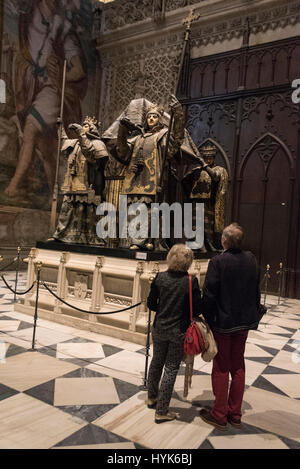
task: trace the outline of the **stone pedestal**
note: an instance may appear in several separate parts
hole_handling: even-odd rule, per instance
[[[144,345],[146,344],[148,314],[146,303],[151,281],[157,272],[166,270],[166,253],[148,253],[90,247],[82,247],[57,243],[37,243],[37,247],[32,249],[28,258],[28,288],[37,277],[37,263],[42,262],[41,279],[38,310],[38,317],[71,326],[115,337]],[[34,314],[36,292],[35,287],[15,305],[15,310],[32,315]],[[209,259],[204,257],[195,260],[189,272],[198,277],[200,288],[203,284]],[[44,282],[57,296],[72,306],[68,306],[53,296],[45,287]],[[140,302],[140,306],[127,311],[112,313]],[[88,312],[82,312],[72,308],[73,306]],[[91,314],[105,312],[113,314]]]

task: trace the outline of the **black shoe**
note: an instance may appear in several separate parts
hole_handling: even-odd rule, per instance
[[[215,427],[220,430],[225,431],[227,430],[227,423],[222,423],[218,421],[211,415],[210,411],[206,410],[207,409],[202,409],[200,412],[200,418],[205,422]]]
[[[241,420],[242,419],[236,419],[230,416],[227,417],[228,423],[229,423],[233,426],[237,428],[241,428],[242,425]]]

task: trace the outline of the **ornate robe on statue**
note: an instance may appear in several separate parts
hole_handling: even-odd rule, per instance
[[[163,160],[163,156],[166,144],[166,140],[168,129],[165,127],[159,129],[155,128],[151,130],[145,131],[128,144],[131,154],[130,161],[126,171],[125,176],[122,193],[132,197],[136,195],[141,203],[143,199],[149,197],[153,200],[158,191],[158,186],[160,183]],[[174,119],[174,125],[172,133],[171,131],[166,164],[170,160],[179,149],[183,141],[184,135],[184,131],[183,116],[182,112],[178,112]],[[139,161],[143,162],[142,170],[135,174],[132,170],[133,166]],[[125,155],[124,161],[126,161],[126,152]],[[124,155],[119,154],[120,158]]]
[[[96,226],[97,222],[96,213],[97,206],[101,201],[104,188],[104,168],[108,157],[108,153],[104,143],[98,138],[90,138],[83,134],[77,139],[68,139],[67,135],[63,131],[63,141],[62,150],[68,154],[67,168],[63,185],[61,189],[65,193],[59,217],[57,229],[53,236],[54,239],[67,243],[104,245],[103,240],[99,239],[96,233]]]
[[[147,111],[154,105],[143,97],[132,101],[114,123],[103,133],[102,138],[110,152],[109,162],[106,167],[106,200],[118,207],[119,194],[126,194],[131,202],[144,202],[149,204],[154,201],[157,194],[157,187],[161,174],[161,165],[170,117],[166,112],[162,119],[164,127],[154,133],[140,130],[135,132],[136,136],[131,135],[128,139],[125,135],[121,138],[122,142],[118,138],[121,119],[126,118],[141,129],[146,117]],[[183,117],[178,115],[175,119],[175,126],[171,135],[164,174],[165,179],[162,183],[163,193],[160,202],[165,201],[171,203],[176,202],[183,203],[189,195],[189,190],[185,196],[183,190],[183,182],[193,171],[198,170],[202,167],[203,161],[193,141],[184,126]],[[139,158],[144,161],[143,170],[136,175],[129,170]],[[117,152],[117,147],[121,147],[121,151]],[[134,240],[139,245],[138,240]]]
[[[124,158],[120,159],[116,150],[119,128],[121,119],[125,118],[129,119],[132,123],[141,128],[145,120],[146,113],[153,104],[144,98],[140,98],[132,100],[125,110],[111,126],[102,134],[102,138],[110,152],[110,156],[105,170],[106,182],[106,201],[112,202],[117,206],[118,195],[125,193],[123,188],[124,182],[124,177],[128,175],[128,166],[124,165]],[[172,135],[169,150],[169,158],[167,162],[170,167],[170,174],[172,174],[172,189],[170,192],[168,187],[164,187],[164,194],[167,201],[176,202],[174,201],[183,202],[182,189],[182,183],[193,171],[201,169],[203,161],[191,137],[186,129],[184,129],[183,139],[179,149],[177,144],[176,146],[178,151],[176,155],[172,146]],[[138,135],[128,138],[124,137],[123,140],[121,153],[126,156],[129,146],[129,155],[127,163],[133,158],[133,152],[139,145],[138,136],[142,136],[139,130]],[[169,115],[164,112],[163,121],[164,127],[161,135],[159,135],[156,143],[158,147],[158,157],[161,162],[161,151],[165,143],[167,128],[169,124]],[[189,189],[187,196],[191,193]],[[176,129],[174,137],[176,138]],[[182,121],[179,126],[183,125]]]
[[[120,131],[118,136],[117,149],[118,157],[128,166],[125,170],[123,186],[121,194],[127,195],[129,204],[134,203],[145,203],[148,208],[148,229],[150,235],[151,219],[151,215],[150,211],[151,203],[158,202],[157,196],[159,192],[160,185],[165,186],[164,182],[161,177],[163,168],[163,160],[166,144],[168,128],[161,123],[151,129],[142,129],[142,133],[129,142],[124,134]],[[184,138],[184,130],[183,113],[181,107],[177,107],[174,113],[174,124],[170,136],[168,149],[165,163],[167,171],[164,171],[163,176],[167,177],[168,167],[168,162],[180,148]],[[122,246],[127,246],[134,245],[142,247],[153,240],[149,238],[128,238]],[[162,245],[157,241],[156,249],[161,249]],[[140,169],[136,171],[133,170],[136,165],[140,165]]]

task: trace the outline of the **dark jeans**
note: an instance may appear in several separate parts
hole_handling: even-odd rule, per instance
[[[166,415],[168,411],[171,398],[176,378],[180,364],[184,354],[184,344],[185,334],[180,332],[179,330],[171,330],[167,332],[153,328],[152,332],[153,344],[153,357],[150,365],[148,379],[148,399],[158,399],[156,409],[156,413],[162,415]],[[159,385],[163,369],[164,367],[164,373],[159,387]]]
[[[244,358],[245,346],[248,334],[248,331],[239,331],[234,333],[224,334],[214,332],[214,337],[218,347],[218,353],[213,361],[212,378],[212,386],[215,397],[214,405],[211,413],[219,422],[226,423],[228,415],[236,419],[240,419],[242,414],[241,410],[245,384],[245,363]],[[229,372],[232,379],[229,391]]]

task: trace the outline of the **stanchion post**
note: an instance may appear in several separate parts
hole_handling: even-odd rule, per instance
[[[279,271],[277,271],[277,275],[279,275],[279,279],[278,294],[278,306],[280,303],[281,296],[282,290],[282,278],[283,268],[283,264],[281,261],[279,267]]]
[[[265,287],[264,302],[264,306],[266,302],[267,290],[268,284],[268,280],[270,277],[269,273],[270,267],[270,266],[268,263],[266,267],[265,282]]]
[[[149,357],[150,343],[150,338],[151,320],[151,310],[149,309],[148,319],[147,334],[146,351],[145,370],[144,377],[144,381],[143,388],[146,389],[147,389],[147,384],[148,366]]]
[[[282,271],[282,285],[281,296],[283,300],[285,299],[286,291],[285,287],[286,283],[286,273],[288,270],[287,268],[283,268]]]
[[[15,286],[14,301],[15,303],[17,298],[16,295],[18,280],[19,266],[20,260],[20,256],[21,248],[20,245],[17,249],[17,264],[16,269]]]
[[[35,351],[35,341],[36,329],[38,314],[38,306],[39,292],[40,278],[40,274],[42,267],[42,263],[40,262],[38,263],[37,264],[37,280],[36,297],[35,308],[34,321],[33,334],[32,343],[32,347],[31,351]]]
[[[148,312],[149,312],[148,316],[147,333],[146,350],[145,369],[144,376],[144,380],[143,389],[147,389],[147,385],[148,365],[149,357],[150,343],[150,339],[151,319],[151,311],[149,308]],[[155,277],[156,276],[152,274],[149,278],[149,283],[151,284]],[[141,301],[144,302],[144,300]]]

